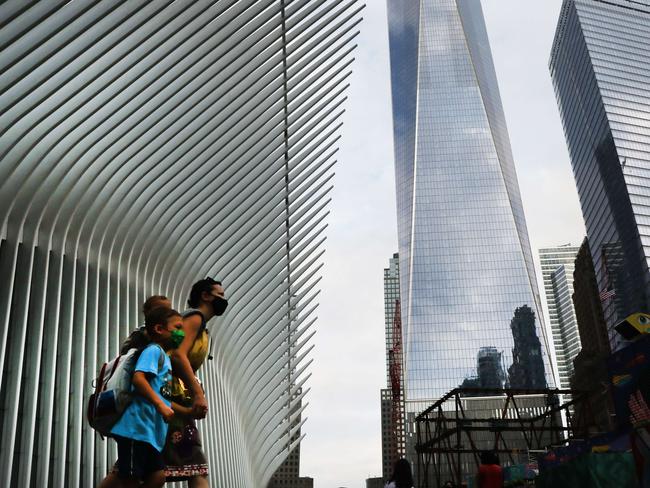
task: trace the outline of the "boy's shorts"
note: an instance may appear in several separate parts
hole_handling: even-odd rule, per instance
[[[114,436],[118,446],[118,459],[116,463],[118,476],[122,479],[133,478],[140,480],[145,480],[152,473],[165,469],[165,462],[162,454],[149,443],[116,436]]]

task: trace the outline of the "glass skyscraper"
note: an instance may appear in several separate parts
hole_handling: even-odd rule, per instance
[[[390,353],[393,349],[395,344],[394,330],[395,311],[400,302],[399,264],[399,254],[395,252],[389,260],[389,267],[384,269],[384,302],[385,332],[386,370],[387,384],[389,387],[391,383],[390,370]]]
[[[512,379],[529,387],[544,386],[552,382],[548,350],[530,246],[511,149],[486,30],[479,0],[388,0],[388,11],[394,130],[402,318],[403,322],[406,411],[415,412],[477,374],[477,357],[499,358],[500,365],[494,365],[499,385],[508,386]]]
[[[621,346],[622,339],[612,328],[630,313],[650,311],[650,121],[650,0],[607,0],[565,0],[561,12],[551,56],[550,67],[585,222],[605,319],[608,327],[611,346],[615,350]]]
[[[572,296],[573,288],[575,261],[579,248],[568,245],[540,249],[539,254],[546,301],[549,313],[549,319],[556,359],[560,387],[564,389],[570,388],[570,377],[573,371],[573,360],[580,351],[581,345]]]

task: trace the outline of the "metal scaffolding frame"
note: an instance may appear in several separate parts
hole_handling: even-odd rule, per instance
[[[590,417],[573,413],[590,408],[586,394],[572,390],[552,389],[506,389],[456,388],[448,393],[416,417],[417,488],[429,488],[432,474],[437,486],[441,486],[444,466],[452,467],[444,474],[451,475],[455,483],[460,484],[463,477],[462,456],[473,458],[478,469],[480,452],[487,448],[478,446],[475,433],[487,433],[490,438],[490,450],[499,454],[507,454],[509,462],[515,464],[514,454],[521,451],[520,447],[514,448],[504,432],[520,433],[528,451],[544,450],[550,445],[562,444],[574,438],[574,433],[584,431],[584,427],[577,425],[575,420]],[[495,416],[480,418],[469,416],[463,401],[482,401],[503,400],[503,405]],[[531,416],[522,405],[524,397],[546,398],[542,411]],[[561,419],[562,412],[566,417],[566,426]],[[560,395],[569,399],[561,403]]]

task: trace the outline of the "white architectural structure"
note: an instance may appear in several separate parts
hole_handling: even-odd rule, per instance
[[[572,297],[575,265],[575,260],[580,247],[568,245],[539,249],[539,254],[544,286],[544,290],[547,304],[559,379],[560,389],[570,389],[570,378],[573,371],[573,360],[581,350],[581,344]]]
[[[230,0],[97,2],[88,0],[9,1],[0,6],[0,406],[0,486],[93,487],[115,460],[115,443],[102,440],[86,424],[84,408],[98,364],[114,356],[127,333],[142,320],[137,313],[147,295],[164,293],[181,309],[192,282],[210,275],[223,281],[231,305],[224,316],[209,325],[214,357],[200,372],[211,408],[208,419],[199,423],[210,465],[212,486],[262,488],[298,440],[291,437],[303,425],[310,333],[316,301],[332,173],[361,6],[354,0]]]

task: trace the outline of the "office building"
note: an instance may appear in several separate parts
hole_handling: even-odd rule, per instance
[[[401,309],[404,344],[404,387],[407,413],[421,411],[449,391],[460,386],[468,375],[474,374],[478,352],[489,347],[500,353],[504,374],[514,365],[513,375],[525,388],[553,383],[539,294],[518,183],[480,0],[388,0],[388,10],[397,200]],[[510,325],[516,313],[526,311],[524,333],[517,344]],[[542,354],[533,361],[533,350]],[[523,364],[530,358],[534,364]]]
[[[100,438],[85,420],[85,406],[100,364],[116,356],[121,341],[142,321],[139,311],[146,297],[162,293],[182,310],[193,282],[211,275],[223,281],[230,304],[224,316],[208,323],[212,358],[198,370],[210,408],[207,419],[197,422],[208,461],[211,486],[234,488],[264,487],[301,437],[296,438],[295,407],[303,408],[310,342],[333,165],[361,6],[358,2],[282,2],[274,1],[53,1],[3,3],[0,9],[0,267],[0,409],[0,486],[64,488],[96,486],[116,460],[115,442]]]
[[[389,260],[389,267],[384,269],[384,298],[387,387],[380,392],[381,410],[382,452],[382,475],[386,482],[391,475],[395,462],[405,456],[404,419],[402,361],[402,341],[400,303],[399,256],[396,252]]]
[[[390,388],[385,389],[381,389],[381,425],[382,447],[382,475],[384,480],[388,480],[391,475],[395,462],[401,457],[398,453],[398,447],[399,439],[395,432],[392,391]]]
[[[614,351],[619,349],[625,341],[612,327],[630,314],[650,310],[650,157],[650,136],[648,127],[650,71],[650,3],[646,0],[564,0],[550,57],[550,68],[584,218],[610,343]]]
[[[384,488],[385,485],[384,480],[382,477],[376,477],[372,478],[367,478],[366,481],[366,488]]]
[[[568,245],[540,249],[539,254],[546,301],[549,313],[549,321],[552,334],[560,388],[565,389],[570,389],[570,378],[573,371],[573,360],[580,350],[580,340],[572,297],[573,293],[573,274],[575,267],[575,261],[579,248]]]
[[[309,477],[300,477],[300,441],[302,440],[301,429],[302,422],[301,417],[302,406],[300,402],[295,404],[292,414],[293,420],[290,425],[292,434],[289,445],[295,446],[288,453],[285,459],[272,476],[268,484],[267,488],[313,488],[313,479]],[[297,388],[295,397],[302,397],[302,388]]]

